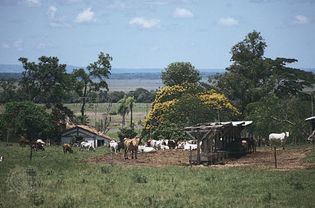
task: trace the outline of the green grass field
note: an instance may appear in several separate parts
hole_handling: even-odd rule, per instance
[[[93,207],[231,207],[315,207],[315,169],[303,169],[291,171],[279,171],[248,168],[178,167],[169,167],[157,168],[110,165],[101,163],[93,164],[84,162],[81,160],[107,153],[108,149],[104,147],[98,149],[94,152],[82,152],[77,150],[72,154],[64,154],[60,146],[47,147],[45,151],[34,152],[33,161],[29,161],[29,149],[20,147],[15,144],[7,147],[4,143],[0,143],[0,155],[4,155],[4,160],[0,164],[0,207],[10,208],[27,207]],[[314,148],[306,160],[314,162],[315,155]]]

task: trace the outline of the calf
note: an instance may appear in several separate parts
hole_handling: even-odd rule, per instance
[[[116,141],[112,140],[111,140],[109,144],[109,146],[112,151],[113,152],[117,153],[118,149],[118,143]]]
[[[68,152],[71,153],[73,153],[73,151],[70,145],[71,144],[64,144],[63,146],[63,150],[64,154]]]

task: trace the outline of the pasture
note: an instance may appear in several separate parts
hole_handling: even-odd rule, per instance
[[[173,164],[168,164],[161,166],[155,166],[141,165],[143,160],[149,156],[139,153],[139,161],[128,160],[127,165],[116,161],[106,161],[101,158],[110,157],[108,148],[104,147],[98,148],[95,152],[81,151],[74,149],[74,154],[64,154],[61,146],[48,146],[45,151],[34,152],[32,161],[29,161],[29,149],[20,147],[15,144],[8,146],[4,143],[0,143],[0,154],[4,156],[4,160],[0,164],[0,207],[119,207],[314,207],[315,203],[314,193],[315,189],[315,154],[313,146],[292,146],[285,150],[280,152],[279,157],[283,154],[299,154],[297,160],[305,165],[298,168],[281,168],[277,170],[270,167],[259,166],[259,159],[266,160],[269,156],[262,157],[262,153],[272,150],[265,148],[258,148],[258,155],[249,155],[238,160],[232,160],[225,165],[221,165],[209,167],[201,166],[190,167],[186,164],[179,165]],[[157,157],[169,156],[178,157],[174,153],[158,153]],[[123,157],[123,152],[113,156],[118,160]],[[256,161],[256,165],[250,165],[251,157]],[[286,163],[294,161],[291,156]]]

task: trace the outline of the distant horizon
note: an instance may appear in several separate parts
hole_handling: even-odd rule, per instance
[[[160,68],[158,67],[138,67],[140,68],[134,67],[112,67],[111,69],[111,73],[139,73],[159,73],[167,67]],[[24,70],[21,64],[0,64],[0,73],[20,73]],[[226,67],[224,68],[199,68],[195,67],[196,69],[202,73],[221,73],[225,72]],[[66,63],[67,68],[66,71],[71,73],[73,69],[80,68],[85,68],[80,66],[68,65]],[[297,68],[306,71],[315,71],[315,67],[307,67],[303,68]],[[5,69],[3,69],[7,67],[9,68]]]

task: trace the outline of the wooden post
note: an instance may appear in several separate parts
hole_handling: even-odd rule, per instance
[[[197,140],[197,160],[198,166],[200,163],[200,142],[198,138]]]
[[[111,150],[111,163],[110,161],[112,167],[113,165],[113,152]]]
[[[277,156],[276,151],[276,146],[274,146],[274,154],[275,164],[275,168],[277,168],[277,157],[276,154]]]
[[[190,147],[190,151],[189,162],[191,168],[192,166],[192,156],[191,145]]]

